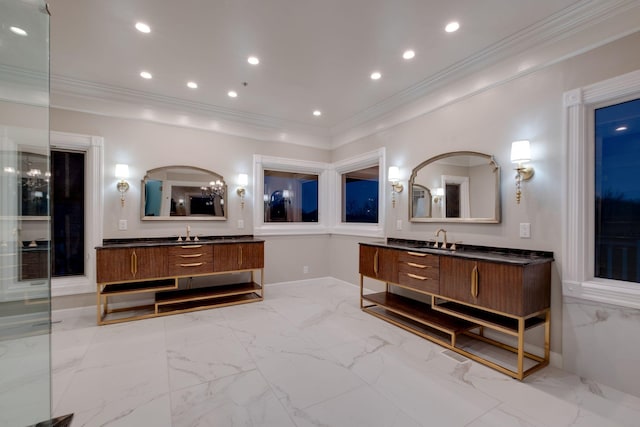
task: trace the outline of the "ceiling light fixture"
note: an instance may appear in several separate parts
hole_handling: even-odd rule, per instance
[[[228,96],[232,98],[236,98],[238,95],[236,91],[231,90],[228,92]]]
[[[259,58],[258,58],[254,56],[249,56],[247,60],[249,64],[254,65],[258,65],[260,61]]]
[[[317,117],[322,115],[322,112],[319,110],[314,110],[313,113],[313,115]]]
[[[451,33],[456,31],[460,28],[460,24],[459,23],[454,21],[455,22],[451,22],[446,25],[445,30],[446,32]]]
[[[628,129],[627,126],[619,126],[621,127],[617,127],[615,130],[618,132],[624,131]]]
[[[407,60],[411,59],[415,57],[415,52],[412,50],[406,50],[402,55],[405,60]]]
[[[195,82],[191,81],[190,80],[187,84],[188,87],[192,89],[196,89],[198,88],[198,84]]]
[[[23,29],[18,27],[12,26],[11,25],[10,29],[12,32],[18,35],[22,36],[26,36],[29,34]]]
[[[142,22],[138,22],[135,24],[135,28],[140,32],[145,33],[150,33],[151,31],[151,30],[150,26]]]
[[[373,80],[378,80],[382,77],[381,73],[376,71],[371,74],[370,77]]]
[[[140,74],[141,77],[145,79],[150,79],[152,78],[152,74],[146,71],[142,71]]]

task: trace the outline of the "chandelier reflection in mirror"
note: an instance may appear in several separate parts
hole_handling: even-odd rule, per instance
[[[225,188],[225,183],[219,179],[215,181],[211,181],[208,186],[202,186],[201,189],[203,197],[208,197],[210,202],[206,202],[211,206],[215,197],[219,197],[222,204],[224,204]]]

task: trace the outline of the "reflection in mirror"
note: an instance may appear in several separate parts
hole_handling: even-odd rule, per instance
[[[474,152],[464,151],[447,153],[429,159],[413,169],[409,182],[409,209],[411,222],[467,222],[500,223],[500,168],[491,155]]]
[[[222,176],[209,170],[187,166],[167,166],[147,171],[141,185],[141,212],[143,220],[226,220],[226,205],[227,187]]]

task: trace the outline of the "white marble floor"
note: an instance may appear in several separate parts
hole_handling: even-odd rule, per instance
[[[459,362],[441,353],[444,349],[359,310],[358,288],[328,279],[269,286],[263,302],[107,326],[95,327],[95,309],[55,311],[52,340],[54,416],[75,412],[74,426],[276,426],[474,426],[638,426],[640,422],[640,399],[549,367],[520,382],[472,361]]]

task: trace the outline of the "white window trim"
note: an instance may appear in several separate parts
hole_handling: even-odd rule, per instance
[[[85,174],[85,274],[82,276],[51,278],[51,293],[53,297],[94,292],[96,291],[95,272],[95,247],[102,244],[103,224],[103,137],[61,132],[50,131],[50,148],[54,149],[82,151],[86,153],[85,158],[86,165]]]
[[[326,163],[258,155],[254,155],[254,180],[253,184],[254,192],[254,234],[263,236],[272,235],[327,234],[329,229],[329,205],[328,201],[330,165]],[[264,188],[264,169],[288,172],[309,173],[318,174],[318,223],[298,223],[265,223],[264,218],[263,200]]]
[[[566,170],[565,205],[563,211],[563,258],[562,273],[563,295],[626,307],[640,308],[640,284],[599,278],[595,278],[593,272],[594,235],[593,230],[593,141],[592,120],[588,117],[595,107],[607,102],[615,101],[625,97],[636,98],[640,96],[640,70],[564,93],[566,152]]]
[[[374,151],[368,152],[352,158],[342,160],[332,164],[333,173],[331,174],[333,182],[331,186],[334,190],[330,208],[333,213],[331,227],[331,233],[336,234],[375,237],[384,237],[385,211],[385,175],[386,166],[385,155],[385,148],[381,148]],[[378,210],[378,223],[374,224],[368,224],[348,223],[342,222],[342,174],[355,171],[377,165],[379,166]]]

